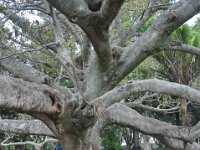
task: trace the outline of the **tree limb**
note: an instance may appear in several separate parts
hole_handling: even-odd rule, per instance
[[[8,77],[0,77],[0,100],[1,98],[0,104],[0,108],[4,108],[17,110],[23,112],[37,112],[47,114],[57,114],[61,112],[64,106],[63,101],[64,103],[64,99],[62,95],[57,91],[51,88],[46,85],[39,84],[31,82],[24,81],[20,79],[15,79]]]
[[[136,103],[132,102],[133,103],[128,103],[127,105],[126,103],[124,104],[131,108],[140,108],[150,111],[156,112],[169,113],[173,112],[178,110],[178,112],[180,108],[181,107],[177,106],[171,108],[165,109],[157,108],[150,106],[145,105],[140,103]]]
[[[153,136],[155,137],[162,143],[167,146],[167,147],[172,148],[176,150],[196,150],[200,149],[200,144],[194,142],[192,143],[187,143],[186,141],[186,143],[183,141],[171,138],[157,136]]]
[[[188,86],[176,83],[166,81],[155,79],[151,79],[147,80],[141,80],[131,81],[127,84],[126,85],[115,88],[112,90],[106,93],[93,101],[93,102],[101,100],[100,101],[103,103],[104,107],[107,107],[115,103],[120,101],[120,100],[129,96],[134,95],[134,93],[147,91],[152,92],[165,94],[172,95],[185,98],[186,99],[190,100],[197,103],[200,103],[200,93],[199,91]]]
[[[163,50],[163,46],[168,39],[171,33],[181,25],[199,12],[200,12],[200,4],[198,0],[191,0],[190,2],[186,0],[181,0],[172,5],[169,9],[164,12],[166,13],[161,14],[148,30],[144,33],[131,45],[127,47],[119,60],[120,64],[117,66],[115,75],[115,79],[113,79],[112,84],[116,85],[119,81],[129,73],[136,67],[147,57],[155,52],[162,50]]]
[[[16,133],[23,134],[25,134],[40,135],[53,136],[54,138],[54,134],[49,130],[45,124],[38,120],[16,120],[2,119],[4,120],[0,120],[0,127],[1,125],[0,132]]]
[[[57,142],[59,141],[57,139],[49,138],[46,137],[44,141],[40,143],[38,143],[30,141],[21,142],[17,142],[11,143],[13,142],[6,143],[9,138],[8,138],[1,143],[1,146],[7,146],[16,145],[14,146],[19,145],[26,145],[30,144],[34,146],[36,149],[41,150],[42,147],[46,144],[50,142],[58,143]]]
[[[50,76],[46,75],[43,73],[37,70],[30,66],[25,64],[19,60],[18,60],[14,57],[9,57],[3,60],[0,60],[0,66],[1,66],[16,77],[23,78],[25,80],[38,83],[39,84],[47,84],[52,87],[61,91],[66,97],[71,98],[73,94],[72,95],[71,91],[63,87],[60,87]],[[3,54],[2,55],[3,59],[5,56]],[[1,57],[1,52],[0,55]]]
[[[168,51],[169,50],[175,50],[188,53],[200,56],[200,48],[185,44],[178,42],[170,42],[168,47],[166,47]]]
[[[103,27],[108,27],[112,22],[118,13],[121,7],[125,1],[123,0],[104,0],[102,3],[101,9],[98,11],[93,13],[91,17],[92,17],[91,22],[90,20],[89,25],[92,24],[101,24],[102,27],[105,28]]]
[[[75,23],[81,24],[85,26],[86,25],[88,24],[88,19],[89,19],[88,17],[91,12],[88,8],[88,7],[85,2],[78,0],[56,0],[58,1],[51,0],[47,0],[49,3],[62,13],[71,21]]]
[[[71,33],[74,37],[76,42],[80,45],[82,45],[82,40],[80,36],[80,34],[78,34],[76,28],[72,25],[71,21],[70,23],[69,21],[63,14],[59,13],[58,16],[60,21],[64,23],[69,29]]]
[[[108,108],[107,108],[105,112],[104,111],[105,116],[104,119],[106,119],[105,124],[116,124],[128,127],[139,131],[142,133],[155,136],[160,136],[172,138],[181,140],[183,141],[192,142],[195,140],[190,138],[190,128],[186,127],[177,126],[157,120],[152,118],[144,117],[134,110],[124,105],[119,104],[115,104]],[[141,121],[142,119],[143,123],[141,125]],[[198,138],[200,135],[199,135],[195,138]]]
[[[154,0],[150,0],[148,6],[143,12],[136,22],[132,24],[131,29],[130,27],[129,35],[131,36],[135,35],[138,30],[141,29],[142,26],[151,18],[154,13],[161,9],[166,9],[170,6],[168,5],[156,5],[156,1]]]

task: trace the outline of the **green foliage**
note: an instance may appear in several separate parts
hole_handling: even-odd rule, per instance
[[[120,84],[122,84],[128,82],[130,80],[136,80],[143,79],[152,78],[153,74],[151,73],[153,73],[151,69],[153,67],[157,67],[157,63],[156,65],[155,60],[150,57],[148,58],[135,69],[126,77],[122,80]]]
[[[140,30],[141,33],[145,32],[152,24],[155,20],[156,19],[156,15],[153,15],[144,25]]]
[[[54,150],[55,148],[55,144],[47,144],[47,148],[46,146],[47,150]]]
[[[72,82],[68,80],[61,80],[60,85],[68,88],[73,88],[74,87]]]
[[[200,72],[200,57],[195,55],[193,55],[186,53],[174,51],[165,51],[160,53],[153,56],[158,63],[160,64],[160,68],[157,71],[161,77],[165,78],[163,79],[168,79],[169,81],[176,82],[188,85],[188,84],[198,76]],[[183,43],[188,44],[195,46],[199,46],[199,37],[195,34],[194,33],[193,29],[187,25],[183,25],[172,34],[171,38],[174,40],[179,41]]]
[[[122,131],[121,127],[120,127],[116,125],[111,125],[109,126],[104,129],[102,134],[101,137],[102,144],[105,150],[122,150],[123,148],[121,144],[122,144],[121,141],[121,129]]]
[[[123,22],[123,26],[125,29],[129,29],[131,25],[131,21],[129,20]]]
[[[190,27],[186,24],[183,25],[175,31],[173,33],[171,37],[172,37],[172,39],[181,41],[181,42],[189,44],[190,42],[191,37],[190,39],[191,35],[192,37],[192,31]]]
[[[1,109],[0,111],[0,115],[2,118],[3,119],[16,119],[17,117],[17,112],[16,112],[13,110],[9,110]]]

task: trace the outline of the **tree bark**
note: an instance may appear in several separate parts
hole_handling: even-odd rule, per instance
[[[91,139],[88,139],[88,137],[84,138],[83,137],[79,135],[70,134],[66,134],[64,135],[63,135],[61,139],[59,141],[61,144],[64,150],[95,150],[91,148],[93,147],[92,146]]]

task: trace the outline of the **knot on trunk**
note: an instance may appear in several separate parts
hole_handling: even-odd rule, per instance
[[[50,98],[52,107],[51,106],[51,110],[52,114],[59,113],[63,112],[62,111],[62,100],[61,102],[62,97],[57,91],[53,90],[46,89],[45,91],[44,89],[44,94],[48,96]]]
[[[99,115],[102,110],[102,105],[100,101],[96,101],[91,104],[87,103],[83,105],[80,100],[77,99],[75,100],[76,99],[69,101],[65,104],[65,113],[60,116],[61,117],[60,121],[64,123],[62,124],[65,124],[64,130],[66,131],[64,132],[70,133],[77,134],[77,135],[82,133],[82,131],[94,125]]]

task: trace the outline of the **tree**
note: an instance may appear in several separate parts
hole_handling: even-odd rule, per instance
[[[127,12],[132,11],[127,8],[125,4],[132,3],[121,0],[97,0],[93,1],[89,0],[36,0],[32,1],[26,0],[22,0],[10,1],[0,1],[0,12],[4,14],[1,38],[1,58],[0,65],[9,72],[9,75],[0,77],[0,107],[26,113],[42,121],[34,120],[25,121],[17,120],[0,120],[1,125],[0,130],[6,132],[52,136],[59,140],[62,146],[66,150],[93,150],[100,149],[99,136],[101,130],[105,127],[111,124],[116,124],[134,129],[157,138],[165,145],[176,149],[193,150],[199,149],[199,145],[193,141],[199,137],[200,124],[198,123],[192,127],[178,126],[173,125],[151,118],[143,116],[133,109],[124,103],[118,103],[123,99],[140,92],[152,92],[178,96],[196,103],[200,103],[200,92],[188,86],[163,80],[153,79],[129,81],[123,85],[117,84],[148,57],[157,52],[171,50],[181,51],[197,55],[200,55],[200,49],[195,47],[178,42],[171,41],[169,37],[174,31],[193,16],[200,12],[200,0],[181,0],[174,3],[167,0],[160,1],[152,0],[146,3],[146,7],[140,14],[137,19],[133,18],[134,13],[128,13],[132,21],[129,27],[124,28],[120,18]],[[55,67],[62,66],[59,73],[56,69],[54,74],[46,72],[35,64],[43,57],[46,61],[50,59],[48,63],[40,62],[41,65]],[[139,29],[154,15],[156,18],[148,29],[142,33]],[[27,11],[43,18],[41,22],[39,19],[32,22],[25,16]],[[66,88],[59,84],[62,78],[73,83],[73,88]],[[4,24],[8,19],[13,26],[9,31]],[[135,106],[141,107],[135,102]],[[114,19],[115,24],[112,24]],[[112,33],[111,38],[109,33]]]

